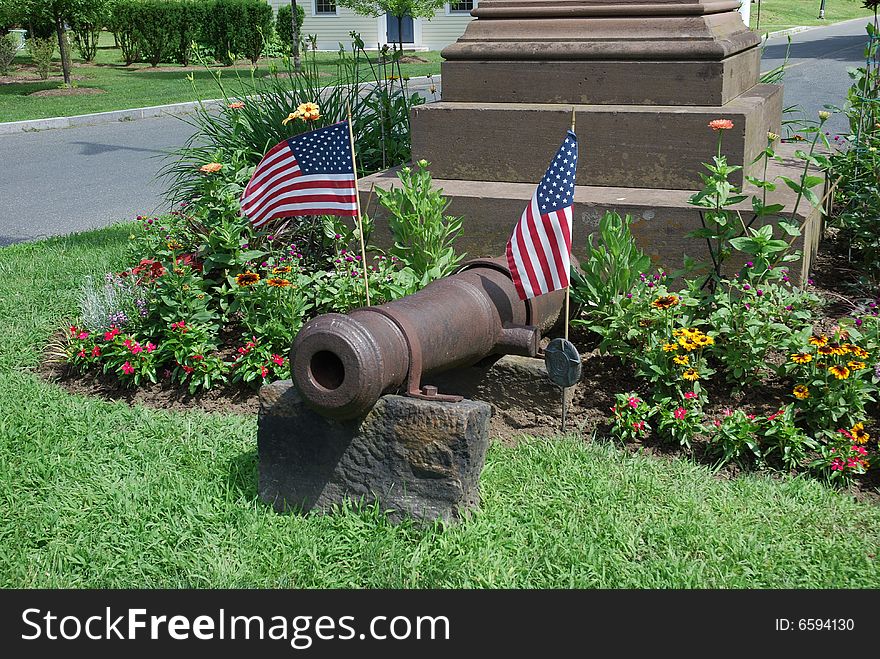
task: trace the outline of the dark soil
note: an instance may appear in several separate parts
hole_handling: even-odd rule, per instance
[[[45,90],[34,92],[28,95],[34,97],[56,97],[67,96],[88,95],[101,94],[106,93],[106,90],[98,88],[86,87],[73,87],[69,88],[61,88]]]
[[[403,64],[414,63],[429,63],[430,60],[414,55],[405,55],[400,57],[399,63]]]

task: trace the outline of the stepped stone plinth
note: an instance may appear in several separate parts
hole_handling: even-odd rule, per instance
[[[579,145],[575,217],[594,217],[594,210],[630,209],[649,214],[651,230],[638,237],[644,250],[658,256],[660,266],[680,267],[680,253],[701,258],[699,242],[685,237],[686,228],[699,225],[699,213],[686,201],[702,185],[703,164],[715,153],[717,134],[707,127],[711,119],[728,118],[735,126],[724,134],[723,151],[730,163],[744,167],[730,178],[735,185],[743,185],[745,175],[760,175],[761,162],[753,162],[767,144],[767,132],[781,133],[782,86],[759,84],[760,38],[741,21],[738,0],[482,0],[463,36],[442,52],[442,102],[412,108],[412,160],[427,159],[433,175],[453,201],[450,211],[464,214],[468,248],[474,239],[482,248],[471,256],[500,253],[535,184],[540,180],[570,122],[574,108]],[[797,218],[804,224],[816,223],[821,213],[802,203]],[[374,184],[387,188],[389,177],[381,173],[361,180],[362,191]],[[587,240],[581,233],[593,219],[575,225],[574,251]],[[803,267],[808,267],[813,240],[807,239]],[[815,235],[812,225],[804,233]]]

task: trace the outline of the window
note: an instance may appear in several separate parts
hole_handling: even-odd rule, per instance
[[[314,0],[314,15],[338,15],[337,6],[335,0]]]
[[[447,5],[449,14],[469,14],[475,5],[475,0],[452,0]]]

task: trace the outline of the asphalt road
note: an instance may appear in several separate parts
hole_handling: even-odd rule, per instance
[[[165,117],[72,128],[0,136],[0,246],[31,239],[80,231],[167,210],[156,175],[162,166],[162,155],[180,144],[191,134],[191,127],[179,118]],[[793,35],[788,70],[785,79],[785,105],[802,105],[806,116],[813,118],[826,103],[842,105],[849,83],[846,68],[863,64],[863,50],[866,39],[863,19]],[[762,71],[771,69],[784,61],[787,40],[783,37],[770,40],[765,48]],[[845,121],[835,116],[827,127],[834,132],[845,130]]]

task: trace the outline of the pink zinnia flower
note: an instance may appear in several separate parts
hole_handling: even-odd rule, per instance
[[[679,420],[680,420],[684,419],[687,413],[687,411],[684,407],[680,407],[674,411],[674,417]]]
[[[715,119],[717,120],[710,121],[708,125],[713,131],[723,130],[727,130],[731,129],[735,126],[732,121],[728,119]]]
[[[122,370],[126,375],[130,375],[134,373],[135,369],[130,363],[131,362],[126,361],[122,366]]]

